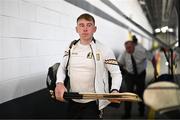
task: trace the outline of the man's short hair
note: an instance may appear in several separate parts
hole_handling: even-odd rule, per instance
[[[128,40],[123,44],[126,45],[129,43],[135,44],[134,43],[134,42],[130,40]]]
[[[93,16],[87,13],[83,13],[85,14],[81,14],[77,19],[77,23],[80,19],[84,19],[88,21],[93,21],[94,25],[95,24],[95,20]]]
[[[136,45],[138,41],[135,35],[133,35],[132,38],[133,41]]]

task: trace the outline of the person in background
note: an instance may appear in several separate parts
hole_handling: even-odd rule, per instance
[[[55,93],[56,99],[63,102],[64,101],[63,94],[68,90],[64,84],[65,74],[67,61],[70,56],[69,62],[68,69],[68,75],[70,78],[70,92],[75,92],[98,93],[107,93],[111,92],[115,93],[119,92],[119,89],[121,85],[122,78],[118,63],[116,59],[112,50],[106,47],[92,36],[96,31],[95,20],[93,16],[89,14],[85,13],[77,17],[77,22],[76,31],[79,35],[80,38],[76,44],[72,46],[71,51],[69,56],[68,50],[66,51],[61,63],[58,69],[57,74],[57,80],[56,84]],[[80,119],[96,119],[100,118],[100,114],[103,108],[105,108],[109,103],[114,102],[120,102],[117,100],[104,100],[84,99],[73,99],[69,101],[68,114],[69,118]],[[111,73],[112,81],[111,89],[109,92],[108,83],[108,71]]]
[[[155,56],[156,55],[154,55],[149,51],[145,49],[142,45],[138,43],[138,40],[135,35],[132,36],[132,40],[135,45],[135,50],[136,54],[142,54],[140,53],[145,54],[146,58],[145,64],[146,62],[145,67],[146,69],[147,65],[147,60],[151,61],[152,64],[154,69],[154,77],[156,78],[158,74],[157,69],[157,62]]]
[[[133,92],[134,94],[134,89],[136,86],[136,91],[140,98],[143,100],[143,94],[145,87],[146,69],[146,59],[147,61],[146,51],[141,48],[141,45],[140,48],[137,48],[135,43],[132,41],[126,41],[124,45],[125,46],[125,50],[121,56],[119,56],[118,61],[120,65],[123,72],[123,80],[125,81],[126,91],[129,92]],[[131,113],[132,103],[128,102],[125,102],[125,114],[121,117],[124,118],[129,118],[131,117]],[[144,116],[145,108],[144,102],[139,102],[139,114],[140,116]],[[154,63],[153,64],[156,72],[156,67]]]

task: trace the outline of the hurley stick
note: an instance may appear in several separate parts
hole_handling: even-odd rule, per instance
[[[126,92],[122,93],[86,93],[70,92],[66,93],[65,91],[64,95],[64,99],[68,100],[71,99],[105,99],[103,100],[108,99],[116,99],[120,101],[134,101],[138,102],[142,101],[139,96],[133,93]]]

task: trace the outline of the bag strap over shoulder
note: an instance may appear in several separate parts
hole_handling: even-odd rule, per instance
[[[71,53],[70,54],[72,46],[76,44],[79,40],[73,40],[69,46],[69,49],[68,54],[69,54],[66,66],[66,77],[64,81],[64,85],[66,86],[68,93],[70,89],[70,81],[68,75],[68,68],[67,70],[69,62]]]
[[[70,56],[70,53],[72,46],[76,44],[79,40],[74,40],[70,43],[69,48],[68,54],[69,54],[68,60],[66,66],[66,71],[69,63]]]
[[[78,39],[79,40],[74,40],[70,43],[69,48],[71,49],[73,45],[74,45],[80,40]]]

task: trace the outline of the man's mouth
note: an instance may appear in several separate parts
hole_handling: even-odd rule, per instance
[[[87,36],[88,34],[89,33],[84,33],[81,35]]]

